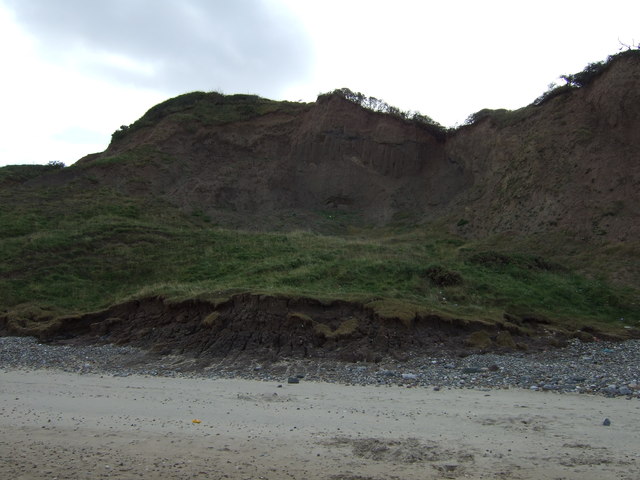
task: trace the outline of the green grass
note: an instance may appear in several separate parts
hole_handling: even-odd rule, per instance
[[[185,94],[172,98],[153,107],[144,114],[139,120],[128,126],[123,126],[112,135],[114,141],[122,140],[130,133],[148,126],[154,126],[166,117],[170,117],[188,131],[194,131],[200,126],[208,127],[227,123],[243,121],[270,113],[281,111],[296,111],[306,108],[305,104],[294,102],[269,100],[255,95],[239,94],[226,96],[217,92],[202,92],[198,91]]]
[[[555,259],[516,250],[518,243],[495,239],[490,250],[486,241],[469,241],[442,232],[442,228],[384,229],[350,229],[351,233],[333,237],[309,232],[265,233],[235,231],[212,226],[200,215],[185,215],[168,205],[148,204],[103,188],[87,191],[68,186],[58,189],[23,191],[20,196],[3,190],[0,197],[0,310],[21,310],[28,306],[62,314],[94,310],[135,297],[158,295],[180,298],[204,296],[221,297],[233,292],[247,291],[357,300],[370,304],[385,314],[409,318],[417,311],[434,312],[462,318],[501,321],[504,312],[540,315],[575,326],[597,323],[618,326],[639,323],[638,291],[612,283],[605,278],[589,277],[562,263],[563,257]]]
[[[55,171],[61,168],[53,162],[47,165],[10,165],[0,168],[0,188],[5,188],[26,182],[49,172]]]
[[[542,316],[572,328],[596,324],[619,328],[640,323],[639,275],[640,245],[580,244],[561,234],[521,237],[505,234],[473,241],[447,233],[460,223],[459,217],[421,228],[404,218],[384,228],[368,228],[357,217],[326,211],[313,212],[326,234],[303,231],[270,233],[237,231],[216,226],[216,220],[197,208],[184,212],[149,195],[131,197],[104,186],[90,175],[109,175],[111,163],[122,162],[133,167],[151,161],[156,169],[172,160],[146,148],[127,152],[124,157],[104,158],[79,180],[56,182],[51,168],[38,165],[0,168],[0,311],[18,312],[22,315],[47,316],[91,311],[133,298],[158,295],[178,299],[200,297],[216,299],[244,291],[362,301],[383,314],[410,322],[416,312],[431,312],[461,319],[500,322],[505,314]],[[29,181],[43,175],[54,180],[36,187]],[[131,174],[124,181],[145,181]],[[254,99],[259,107],[271,104]],[[72,167],[84,173],[87,166]]]

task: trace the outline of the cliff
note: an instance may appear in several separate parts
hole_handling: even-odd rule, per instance
[[[448,338],[466,348],[478,332],[486,348],[499,346],[508,332],[522,348],[544,337],[544,344],[560,345],[567,336],[588,340],[638,336],[640,263],[640,51],[628,51],[571,78],[571,84],[549,92],[521,110],[478,111],[463,127],[449,131],[426,117],[408,115],[344,89],[320,96],[315,103],[278,102],[255,96],[192,92],[154,106],[139,120],[116,131],[106,151],[83,158],[72,166],[16,166],[0,169],[0,329],[8,333],[90,337],[92,341],[138,341],[157,325],[172,345],[187,331],[191,348],[233,352],[247,344],[289,355],[335,349],[336,355],[380,341],[361,358],[408,349],[441,349]],[[186,309],[174,312],[174,300]]]
[[[640,133],[640,55],[627,55],[618,59],[588,85],[558,95],[539,106],[531,106],[515,112],[493,112],[472,125],[460,129],[450,138],[446,149],[448,157],[463,166],[468,188],[456,198],[456,205],[464,209],[464,214],[477,234],[511,230],[527,233],[561,230],[571,232],[583,240],[601,236],[612,242],[638,238],[640,228]]]
[[[336,94],[323,95],[313,104],[274,102],[252,96],[193,93],[159,104],[135,124],[119,132],[105,152],[80,161],[77,168],[132,195],[157,195],[185,210],[199,210],[220,223],[247,228],[312,228],[324,217],[335,214],[355,224],[379,226],[403,220],[418,223],[443,219],[459,233],[476,237],[511,231],[526,234],[561,231],[586,240],[601,238],[616,242],[635,237],[640,233],[640,115],[640,55],[632,53],[614,58],[600,76],[581,88],[569,89],[541,103],[513,111],[486,111],[472,124],[444,133],[393,115],[370,111]]]

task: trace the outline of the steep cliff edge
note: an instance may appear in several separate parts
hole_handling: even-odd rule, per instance
[[[424,126],[385,114],[369,111],[337,95],[324,95],[314,104],[277,103],[251,96],[226,97],[214,94],[187,94],[196,98],[187,107],[149,120],[144,118],[119,133],[105,152],[85,158],[77,164],[86,172],[131,194],[151,193],[162,197],[186,210],[199,209],[220,223],[248,228],[301,227],[314,228],[314,224],[335,212],[350,216],[355,223],[378,225],[387,223],[399,214],[419,219],[425,215],[425,206],[444,204],[458,192],[463,178],[460,168],[447,164],[444,152],[444,138],[438,138]],[[216,108],[234,121],[206,118]],[[170,111],[177,97],[159,106]]]
[[[385,225],[403,218],[415,223],[445,219],[458,233],[478,237],[504,232],[530,233],[563,232],[582,240],[626,241],[640,234],[640,113],[640,55],[634,52],[612,59],[603,73],[582,88],[570,89],[542,103],[513,111],[487,111],[474,123],[440,135],[425,126],[392,115],[371,111],[334,94],[320,96],[314,104],[275,102],[249,95],[187,94],[158,105],[136,123],[118,132],[107,151],[79,162],[78,167],[130,194],[156,194],[187,211],[200,211],[224,225],[264,229],[315,228],[322,218],[335,213],[359,225]]]
[[[636,239],[640,231],[640,122],[640,55],[627,55],[618,59],[588,85],[558,95],[539,106],[532,106],[513,112],[491,112],[472,125],[461,128],[447,141],[447,156],[463,166],[470,188],[456,197],[456,204],[462,208],[470,230],[479,235],[512,230],[526,234],[555,230],[571,232],[581,240],[602,237],[615,242]]]

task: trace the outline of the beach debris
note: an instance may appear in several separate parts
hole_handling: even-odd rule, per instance
[[[609,397],[623,396],[640,400],[640,378],[636,366],[640,357],[640,339],[619,342],[583,343],[576,339],[570,340],[566,348],[536,352],[494,353],[475,354],[463,357],[454,357],[445,351],[439,356],[408,355],[403,361],[393,358],[382,359],[379,363],[366,365],[340,362],[328,359],[287,360],[282,364],[260,364],[263,369],[253,370],[256,361],[249,357],[244,359],[247,365],[229,358],[215,368],[210,367],[200,370],[179,355],[169,361],[167,357],[153,357],[135,347],[107,345],[52,345],[39,343],[34,337],[0,337],[0,367],[5,368],[53,368],[77,372],[90,360],[92,373],[122,377],[133,375],[180,377],[202,376],[206,378],[251,378],[272,382],[274,387],[283,388],[289,376],[297,377],[304,372],[306,379],[353,385],[390,385],[440,386],[443,390],[450,387],[499,389],[507,387],[525,388],[531,391],[552,391],[563,393],[597,394]],[[406,378],[406,374],[418,375],[416,379]],[[609,348],[613,353],[602,352],[603,347]]]
[[[287,381],[287,383],[292,384],[298,384],[300,380],[298,377],[289,377]]]
[[[483,369],[478,367],[467,367],[462,369],[462,373],[465,374],[479,373],[483,372]]]
[[[611,424],[611,422],[609,418],[605,418],[602,425],[605,426],[610,426]]]
[[[200,424],[201,422],[201,420],[199,419],[193,419],[192,422],[194,424]]]

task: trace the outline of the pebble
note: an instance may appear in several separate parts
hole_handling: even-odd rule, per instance
[[[482,369],[477,367],[468,367],[462,369],[462,373],[469,374],[474,373],[478,373],[482,372]]]
[[[63,345],[41,344],[31,337],[0,337],[0,370],[46,368],[76,373],[120,376],[137,375],[201,378],[239,378],[263,380],[281,384],[289,379],[358,385],[404,386],[408,385],[425,387],[491,389],[522,388],[540,392],[549,391],[594,394],[640,398],[640,340],[583,343],[577,340],[569,342],[567,347],[538,352],[525,352],[475,354],[463,358],[445,353],[436,357],[409,353],[402,361],[392,358],[384,358],[378,363],[351,363],[328,359],[308,358],[283,358],[259,363],[248,354],[244,357],[230,357],[226,359],[196,358],[180,355],[159,355],[128,346],[102,345]]]

